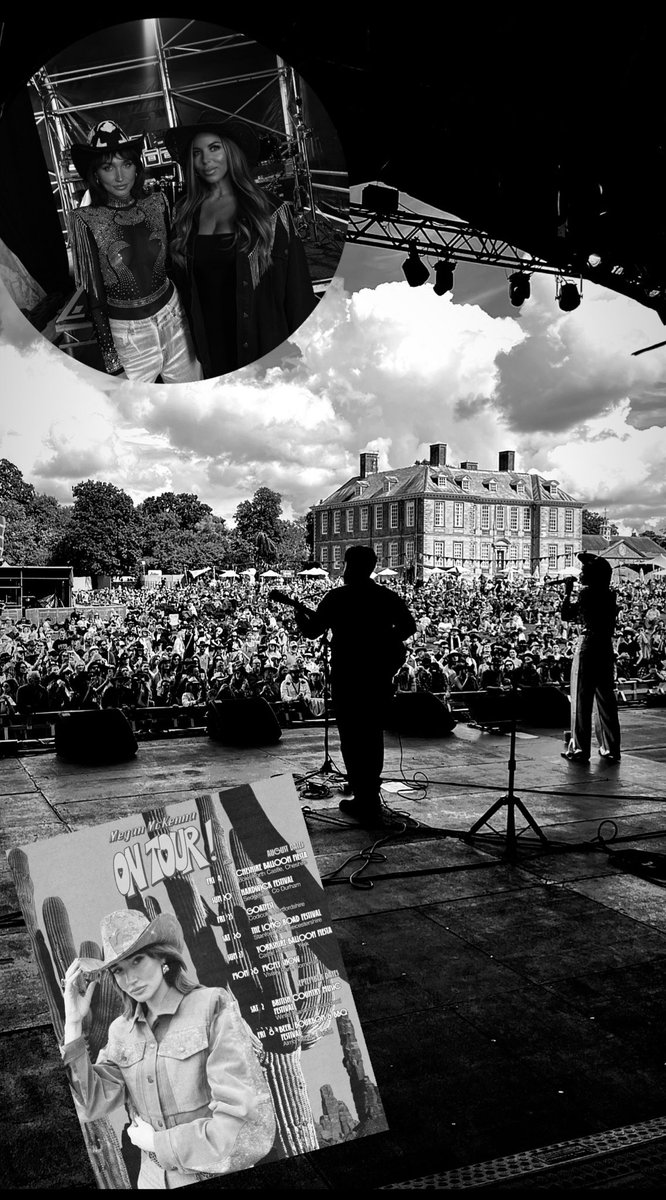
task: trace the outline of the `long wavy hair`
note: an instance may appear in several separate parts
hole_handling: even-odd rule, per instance
[[[219,137],[227,158],[228,172],[237,203],[235,236],[242,250],[249,251],[256,243],[261,271],[265,270],[271,263],[272,232],[271,223],[271,206],[265,193],[254,182],[245,154],[236,143],[228,139]],[[193,139],[188,150],[185,169],[186,179],[186,192],[175,208],[170,250],[174,262],[181,267],[186,265],[187,244],[202,204],[208,192],[208,187],[195,170],[193,156]],[[213,133],[202,125],[200,133]]]
[[[108,204],[108,194],[96,177],[96,173],[99,167],[113,159],[114,155],[106,151],[92,157],[85,175],[85,179],[90,195],[90,206],[100,206]],[[120,157],[128,159],[133,162],[136,168],[136,177],[130,193],[134,199],[140,199],[144,193],[144,184],[145,170],[140,153],[132,148],[122,153]]]
[[[140,953],[152,958],[163,961],[167,968],[165,975],[166,982],[184,995],[198,989],[201,985],[189,978],[185,971],[183,963],[179,955],[174,952],[173,946],[167,943],[154,943],[141,949]],[[126,992],[118,984],[112,971],[109,971],[113,986],[122,1000],[123,1008],[123,1016],[129,1019],[133,1016],[137,1002]]]

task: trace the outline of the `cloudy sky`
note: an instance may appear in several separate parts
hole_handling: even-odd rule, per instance
[[[558,309],[553,276],[533,275],[531,297],[519,311],[509,306],[505,270],[458,264],[453,296],[437,297],[430,285],[410,289],[401,272],[402,255],[348,244],[335,279],[313,315],[285,347],[265,360],[225,378],[189,385],[132,385],[78,364],[31,328],[0,283],[0,372],[5,400],[0,418],[0,455],[14,462],[36,489],[71,504],[71,487],[82,479],[110,480],[138,501],[165,490],[194,492],[226,519],[262,485],[282,493],[284,516],[298,516],[357,471],[360,450],[379,450],[380,469],[401,467],[427,455],[430,442],[446,442],[452,464],[468,458],[493,468],[501,449],[515,450],[517,470],[533,470],[554,479],[593,510],[604,512],[625,532],[666,525],[666,347],[633,357],[631,352],[666,339],[664,327],[654,311],[585,281],[581,306],[566,316]],[[402,195],[403,206],[421,210],[419,199]]]

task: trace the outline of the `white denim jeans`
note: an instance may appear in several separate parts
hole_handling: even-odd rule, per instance
[[[153,316],[135,320],[110,319],[109,324],[119,359],[129,379],[144,382],[155,382],[159,375],[164,383],[176,383],[196,381],[203,378],[202,366],[197,359],[186,315],[176,289],[169,302]]]

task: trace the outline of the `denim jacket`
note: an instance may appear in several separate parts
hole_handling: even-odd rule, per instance
[[[173,988],[168,993],[153,1032],[139,1003],[130,1019],[122,1016],[111,1023],[107,1045],[92,1065],[82,1036],[61,1049],[78,1109],[85,1120],[95,1120],[122,1104],[149,1123],[155,1131],[154,1158],[164,1171],[224,1174],[250,1167],[270,1151],[275,1133],[275,1118],[271,1096],[253,1045],[253,1035],[243,1019],[234,996],[225,989],[200,987],[184,996]]]

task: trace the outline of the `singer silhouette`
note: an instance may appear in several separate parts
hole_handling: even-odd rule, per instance
[[[614,660],[613,637],[617,614],[616,592],[609,587],[613,569],[607,559],[582,551],[578,556],[582,563],[580,578],[581,587],[576,600],[572,599],[574,580],[565,580],[566,593],[561,608],[561,616],[566,621],[577,622],[581,628],[573,659],[570,686],[571,710],[571,738],[563,756],[576,764],[590,761],[593,713],[596,738],[599,744],[599,754],[608,762],[619,762],[621,737],[614,683]]]

